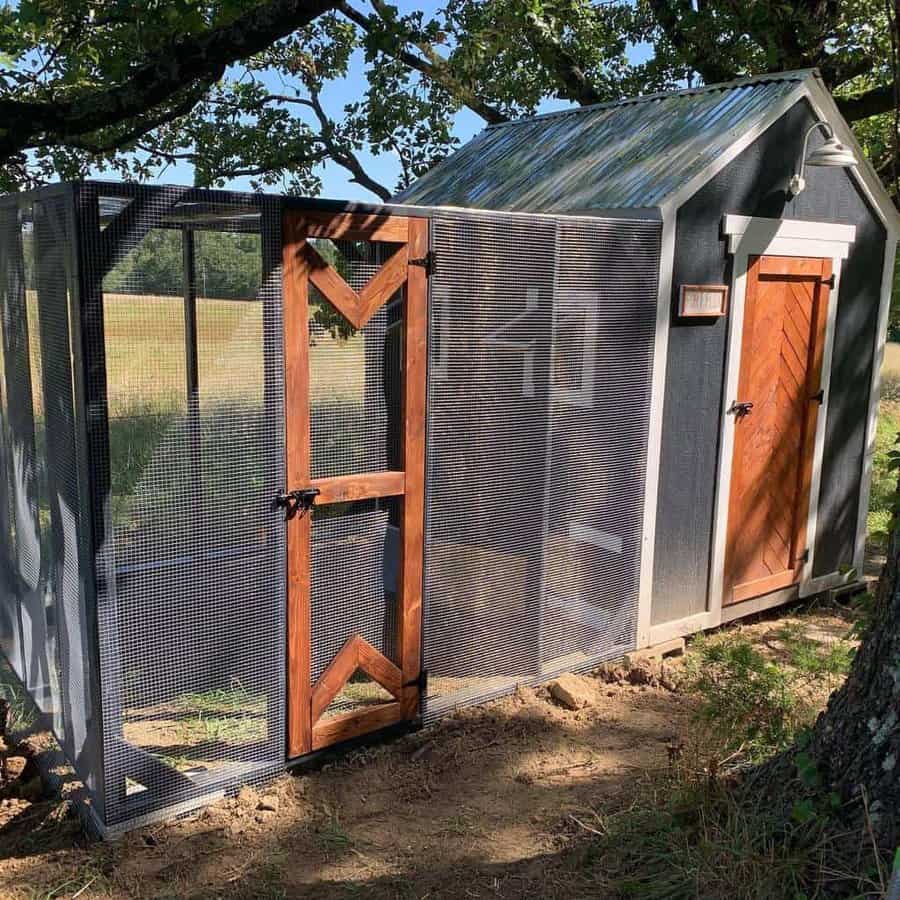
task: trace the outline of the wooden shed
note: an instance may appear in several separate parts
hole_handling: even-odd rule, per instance
[[[658,309],[645,494],[638,645],[651,645],[861,578],[878,399],[900,216],[816,72],[811,69],[558,112],[489,128],[398,196],[407,203],[565,214],[658,213],[662,223]]]

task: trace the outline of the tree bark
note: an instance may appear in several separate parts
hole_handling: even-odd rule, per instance
[[[846,682],[832,695],[825,711],[819,716],[805,753],[813,762],[820,781],[816,788],[805,787],[796,776],[796,747],[773,758],[754,771],[744,780],[741,790],[747,802],[781,808],[786,819],[790,817],[794,803],[813,794],[819,801],[826,801],[832,793],[843,801],[835,814],[843,826],[857,834],[871,832],[881,850],[892,853],[900,842],[900,578],[900,528],[893,529],[888,556],[876,593],[871,624],[857,652]]]
[[[808,751],[827,789],[833,791],[850,804],[847,808],[851,817],[862,820],[865,814],[862,801],[864,792],[875,835],[883,848],[893,850],[900,842],[900,581],[897,574],[900,561],[900,530],[894,527],[888,557],[877,591],[870,628],[858,651],[846,683],[832,695],[827,708],[817,721]]]

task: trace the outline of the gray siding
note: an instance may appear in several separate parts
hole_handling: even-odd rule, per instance
[[[673,312],[679,283],[731,283],[731,260],[721,233],[722,216],[728,214],[827,221],[857,225],[856,242],[842,269],[820,501],[819,533],[815,548],[814,575],[825,574],[852,560],[881,276],[886,233],[845,169],[809,168],[807,190],[789,202],[784,190],[800,150],[803,134],[815,119],[807,103],[802,100],[678,211],[673,279]],[[669,621],[703,611],[707,603],[726,342],[729,324],[723,317],[712,324],[679,322],[673,315],[669,338],[653,589],[653,624]]]

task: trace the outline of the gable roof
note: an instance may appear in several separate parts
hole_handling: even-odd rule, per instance
[[[749,134],[760,132],[804,95],[823,103],[821,94],[827,94],[815,70],[801,70],[572,109],[491,126],[395,197],[401,203],[552,213],[655,207],[686,199],[685,191],[723,164],[728,150]],[[860,159],[861,176],[885,220],[897,223],[897,212],[829,97],[828,119],[845,143],[851,142]]]

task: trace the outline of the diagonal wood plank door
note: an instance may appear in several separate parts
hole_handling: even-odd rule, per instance
[[[288,757],[294,757],[415,717],[420,703],[422,562],[424,518],[424,464],[427,283],[423,262],[428,250],[428,220],[404,216],[289,211],[283,221],[286,453],[288,486],[282,501],[288,510]]]
[[[738,402],[753,404],[748,412],[736,415],[729,509],[723,604],[737,603],[799,582],[804,564],[816,424],[822,399],[819,388],[832,263],[829,259],[751,256],[747,277]]]

